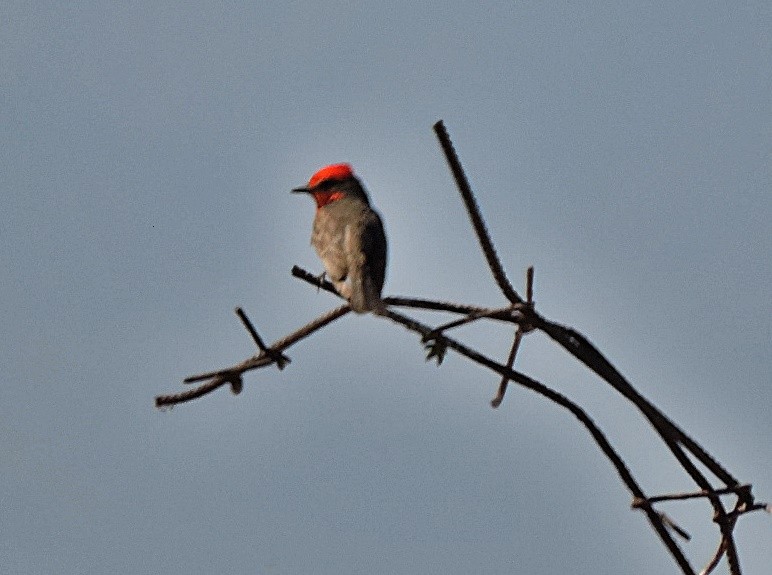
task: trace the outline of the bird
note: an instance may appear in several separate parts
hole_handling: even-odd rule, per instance
[[[314,173],[306,186],[295,188],[291,192],[309,194],[315,199],[316,210],[312,231],[311,242],[323,264],[325,271],[322,275],[328,277],[339,294],[347,300],[352,310],[357,313],[375,312],[380,314],[385,308],[381,296],[385,277],[387,258],[387,242],[382,220],[378,213],[372,208],[366,191],[348,163],[326,165]]]

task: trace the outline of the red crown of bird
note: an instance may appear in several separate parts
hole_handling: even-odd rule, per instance
[[[342,180],[353,177],[353,171],[350,165],[345,163],[338,164],[333,164],[323,167],[311,176],[308,184],[308,188],[314,188],[320,183],[327,180]]]

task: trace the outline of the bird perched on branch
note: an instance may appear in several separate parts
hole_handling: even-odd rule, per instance
[[[316,202],[316,213],[313,224],[311,242],[323,263],[327,275],[341,296],[347,299],[353,311],[360,313],[383,310],[384,306],[381,300],[381,293],[385,277],[387,245],[383,224],[377,212],[372,209],[366,192],[349,164],[333,164],[320,169],[310,179],[307,185],[291,191],[311,194]]]

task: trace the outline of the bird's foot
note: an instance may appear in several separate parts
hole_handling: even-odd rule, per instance
[[[316,275],[317,285],[317,292],[319,292],[326,279],[327,275],[325,270],[322,273],[317,276]]]

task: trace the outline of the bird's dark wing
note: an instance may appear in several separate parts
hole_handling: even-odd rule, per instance
[[[387,243],[383,224],[381,219],[375,210],[369,210],[363,221],[362,246],[362,250],[365,256],[365,266],[369,272],[365,274],[372,278],[373,283],[379,296],[381,292],[385,279],[387,256]]]

